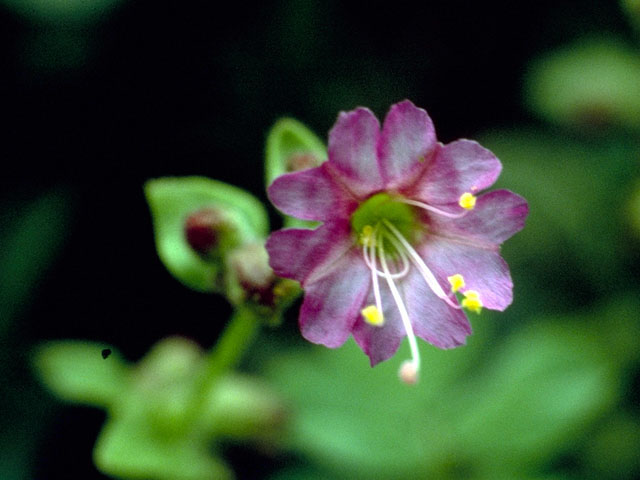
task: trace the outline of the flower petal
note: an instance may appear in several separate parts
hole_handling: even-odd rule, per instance
[[[501,164],[494,154],[474,141],[462,139],[438,148],[420,180],[415,185],[414,190],[406,193],[416,199],[431,204],[444,204],[457,202],[460,196],[466,192],[476,193],[490,186],[495,182],[501,171]]]
[[[338,183],[334,179],[323,165],[322,166],[278,176],[268,189],[268,195],[273,204],[284,213],[305,220],[326,220],[337,217],[347,218],[357,206],[356,199]]]
[[[370,275],[369,270],[357,249],[353,248],[338,260],[328,267],[319,278],[316,274],[305,285],[305,297],[301,307],[299,321],[302,334],[307,340],[333,348],[341,346],[347,339],[351,333],[354,323],[359,317],[363,302],[370,288]]]
[[[500,244],[523,228],[528,212],[528,205],[525,199],[518,195],[507,190],[496,190],[478,197],[475,208],[467,213],[464,217],[457,219],[452,219],[437,215],[430,216],[430,230],[437,235],[457,237],[463,241],[474,243],[478,246],[494,246]]]
[[[366,323],[360,314],[354,325],[352,333],[355,340],[362,349],[370,358],[371,366],[374,366],[380,362],[390,358],[398,349],[402,340],[406,335],[399,313],[394,300],[386,284],[381,279],[382,283],[380,286],[381,302],[383,308],[384,326],[373,326]],[[375,305],[375,299],[371,290],[363,305]]]
[[[329,164],[339,172],[345,183],[354,194],[360,197],[366,196],[372,192],[381,189],[383,184],[378,167],[377,158],[377,146],[380,135],[380,125],[374,114],[368,109],[360,107],[349,112],[341,112],[334,126],[329,134],[328,148]]]
[[[447,282],[445,277],[456,274],[462,274],[465,282],[464,290],[474,290],[478,292],[484,308],[503,311],[512,301],[512,291],[513,285],[508,266],[497,250],[484,249],[433,237],[418,249],[418,250],[441,283]]]
[[[321,277],[350,250],[354,248],[349,222],[345,220],[326,222],[315,230],[301,229],[286,229],[273,232],[266,241],[266,248],[269,254],[269,264],[277,275],[299,281],[305,288],[307,282],[311,282],[313,278]]]
[[[413,178],[426,166],[426,161],[437,146],[434,126],[431,119],[425,110],[418,108],[408,99],[392,106],[384,121],[379,147],[379,159],[381,172],[387,186],[412,183]]]
[[[466,338],[471,332],[471,327],[465,315],[461,310],[453,308],[444,301],[436,296],[424,280],[417,269],[413,268],[407,277],[403,286],[405,303],[416,335],[439,348],[446,349],[465,344]],[[431,268],[431,263],[426,264]]]

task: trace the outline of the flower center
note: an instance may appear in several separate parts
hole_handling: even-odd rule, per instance
[[[399,373],[401,379],[407,383],[416,383],[420,367],[420,357],[412,324],[398,285],[409,272],[412,264],[437,298],[455,309],[466,308],[477,313],[482,309],[482,303],[476,290],[465,290],[465,281],[461,274],[453,272],[447,279],[451,287],[449,291],[445,291],[413,246],[425,229],[417,216],[416,207],[432,213],[455,219],[462,217],[475,206],[475,197],[469,193],[461,196],[459,206],[463,208],[463,212],[450,212],[418,201],[392,196],[386,193],[379,193],[366,200],[354,213],[351,218],[351,225],[362,248],[363,260],[370,269],[374,303],[363,308],[361,314],[365,322],[376,327],[383,327],[385,323],[384,307],[382,303],[380,277],[385,281],[399,314],[411,348],[411,359],[403,363]],[[464,297],[460,306],[455,295],[459,291]]]
[[[351,226],[360,239],[362,238],[364,231],[367,226],[374,228],[382,224],[386,221],[394,225],[404,237],[413,240],[416,235],[423,228],[417,220],[415,208],[397,199],[386,193],[379,193],[371,197],[361,204],[351,217]]]

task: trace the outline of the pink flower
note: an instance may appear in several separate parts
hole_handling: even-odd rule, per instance
[[[439,348],[452,348],[463,344],[471,329],[462,307],[477,312],[483,307],[502,311],[512,302],[512,282],[508,267],[499,252],[500,244],[523,228],[528,206],[523,198],[507,190],[498,190],[475,196],[493,184],[501,171],[501,163],[492,153],[473,141],[462,139],[446,145],[437,142],[432,121],[426,112],[406,100],[392,106],[382,126],[371,111],[362,107],[340,114],[329,135],[328,160],[319,166],[278,177],[268,189],[270,199],[284,213],[302,219],[324,222],[316,230],[287,229],[274,232],[267,241],[270,263],[277,275],[299,281],[306,292],[300,313],[300,329],[307,340],[334,348],[343,344],[351,334],[370,359],[372,366],[393,356],[404,337],[408,337],[413,357],[402,365],[400,375],[407,383],[416,381],[420,365],[416,335]]]

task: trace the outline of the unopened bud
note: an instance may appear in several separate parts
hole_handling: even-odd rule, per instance
[[[205,208],[192,213],[186,220],[184,226],[184,231],[186,239],[191,248],[199,254],[203,256],[210,256],[215,249],[222,243],[224,236],[229,234],[233,229],[229,222],[224,215],[219,209],[211,208]]]
[[[252,243],[243,246],[237,249],[229,256],[228,265],[228,294],[232,303],[248,303],[262,311],[265,315],[276,314],[289,304],[299,293],[299,287],[295,282],[277,277],[269,265],[267,252],[262,244]]]
[[[230,257],[229,266],[232,274],[238,285],[241,287],[244,300],[250,300],[260,305],[269,306],[273,306],[274,302],[274,294],[273,290],[275,285],[276,277],[268,263],[268,255],[263,245],[254,243],[246,245],[234,251]]]
[[[321,162],[315,154],[308,152],[300,152],[291,154],[287,159],[286,166],[286,172],[294,172],[310,168],[319,166]]]

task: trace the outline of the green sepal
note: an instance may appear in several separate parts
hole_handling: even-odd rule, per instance
[[[311,154],[318,160],[318,165],[327,159],[327,151],[325,145],[313,132],[300,122],[292,118],[282,118],[277,121],[268,134],[266,143],[265,162],[265,179],[267,187],[279,176],[288,172],[287,163],[292,155],[301,154]],[[315,226],[317,222],[304,221],[285,215],[285,226],[307,228]]]
[[[144,187],[147,200],[152,214],[156,246],[159,257],[171,274],[185,285],[198,291],[222,293],[224,287],[221,282],[221,276],[224,265],[222,258],[218,261],[203,258],[190,247],[185,238],[184,231],[184,223],[189,215],[202,209],[213,208],[221,210],[232,224],[237,233],[237,244],[262,240],[268,233],[268,219],[263,205],[249,193],[239,188],[214,180],[202,177],[167,177],[147,181]],[[227,245],[229,250],[236,245]]]
[[[534,62],[526,82],[526,100],[532,110],[548,121],[573,126],[598,128],[609,125],[622,126],[636,129],[640,128],[640,54],[620,42],[605,40],[586,40],[551,53]]]
[[[128,369],[117,352],[110,350],[106,345],[87,342],[86,341],[65,341],[51,342],[38,347],[35,351],[33,357],[33,363],[37,375],[45,386],[61,399],[71,402],[101,407],[107,407],[112,404],[114,400],[126,387],[128,379]]]

